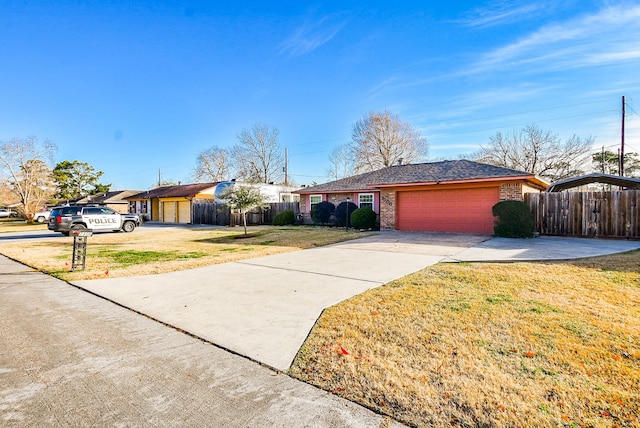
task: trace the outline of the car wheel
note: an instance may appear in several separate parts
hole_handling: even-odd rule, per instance
[[[75,224],[71,226],[71,230],[85,230],[88,228],[83,224]]]
[[[124,232],[128,233],[132,232],[135,228],[135,224],[133,222],[129,221],[128,221],[124,223],[122,229]]]
[[[43,223],[45,222],[45,218],[42,216],[38,216],[40,217],[37,217],[36,221],[39,223]]]

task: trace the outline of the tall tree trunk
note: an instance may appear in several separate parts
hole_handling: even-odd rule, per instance
[[[247,228],[246,215],[246,211],[243,211],[242,213],[243,221],[244,231],[244,235],[247,235]]]

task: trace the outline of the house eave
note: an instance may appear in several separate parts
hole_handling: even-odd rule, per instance
[[[465,184],[489,183],[519,181],[525,181],[537,188],[543,190],[549,185],[534,175],[528,175],[526,176],[512,176],[490,177],[458,180],[436,181],[414,182],[375,184],[371,184],[370,187],[375,188],[399,188],[421,186],[454,185]]]

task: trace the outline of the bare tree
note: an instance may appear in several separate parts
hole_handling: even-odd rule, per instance
[[[214,146],[203,151],[198,155],[196,167],[193,172],[193,177],[195,181],[205,181],[216,182],[228,180],[230,177],[230,161],[231,153],[226,149],[221,148]]]
[[[355,163],[353,159],[353,154],[348,144],[345,144],[335,147],[332,151],[329,157],[330,166],[326,172],[328,177],[332,178],[334,180],[338,180],[353,175],[355,171]]]
[[[354,125],[350,146],[356,163],[355,168],[356,172],[367,172],[394,165],[400,162],[413,163],[425,160],[428,152],[428,143],[424,137],[408,123],[400,120],[398,116],[386,111],[382,112],[372,112]]]
[[[279,133],[278,129],[264,124],[255,124],[252,128],[242,130],[238,135],[238,144],[232,149],[232,157],[237,170],[238,178],[257,183],[266,183],[280,181],[284,165],[284,154],[282,149],[278,143],[278,137]]]
[[[528,125],[518,133],[506,134],[499,132],[491,138],[488,146],[481,146],[480,151],[473,156],[478,161],[531,173],[552,181],[583,174],[588,164],[594,140],[592,137],[582,138],[574,135],[563,143],[557,134],[542,129],[535,125]]]
[[[47,162],[51,162],[56,149],[55,145],[47,140],[40,144],[35,137],[24,139],[15,138],[9,141],[0,142],[0,174],[11,190],[18,198],[21,206],[19,211],[28,216],[36,211],[55,191],[52,170]]]

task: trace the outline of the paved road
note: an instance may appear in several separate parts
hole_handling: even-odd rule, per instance
[[[389,421],[363,408],[223,350],[67,284],[0,256],[0,403],[0,425],[4,427],[69,426],[158,426],[175,427],[214,426],[237,427],[385,427]]]

